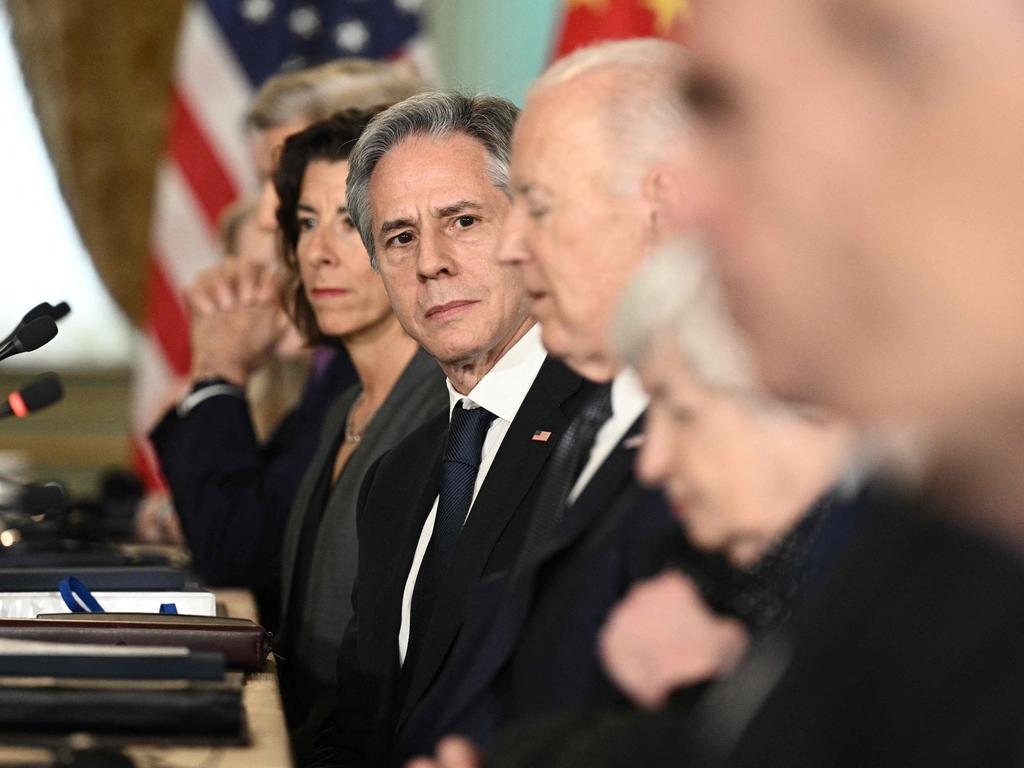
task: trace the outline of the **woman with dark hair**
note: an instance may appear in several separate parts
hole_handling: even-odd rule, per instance
[[[290,273],[285,305],[299,330],[312,343],[345,345],[360,381],[340,396],[328,411],[317,452],[299,488],[282,543],[282,629],[278,644],[282,689],[296,753],[303,754],[307,730],[312,734],[335,689],[335,661],[340,639],[351,614],[350,598],[357,565],[356,508],[358,493],[365,472],[380,455],[447,406],[448,397],[439,368],[400,327],[379,276],[373,271],[366,251],[347,214],[345,194],[349,154],[372,113],[346,112],[314,125],[285,141],[274,182],[281,203],[277,211],[284,261]]]

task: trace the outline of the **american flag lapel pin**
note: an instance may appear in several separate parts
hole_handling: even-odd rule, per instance
[[[538,430],[534,432],[532,437],[532,441],[541,442],[547,442],[551,437],[552,433],[549,431]]]

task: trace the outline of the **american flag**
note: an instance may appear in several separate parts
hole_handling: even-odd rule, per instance
[[[172,86],[168,148],[158,170],[143,340],[136,360],[133,405],[133,452],[137,468],[150,488],[164,485],[145,435],[167,405],[166,396],[190,368],[188,322],[181,294],[197,273],[220,257],[216,220],[223,209],[236,198],[254,191],[256,182],[241,127],[244,113],[257,88],[272,74],[352,55],[373,58],[394,58],[405,55],[422,60],[426,50],[419,36],[419,13],[425,0],[193,0],[185,10],[179,41]]]

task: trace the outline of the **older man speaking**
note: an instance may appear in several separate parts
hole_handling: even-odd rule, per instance
[[[338,662],[338,712],[318,741],[317,765],[380,765],[389,761],[395,720],[404,707],[416,703],[428,690],[462,626],[468,592],[478,581],[508,570],[518,553],[540,486],[538,481],[555,445],[591,388],[559,362],[547,359],[528,309],[529,298],[518,270],[497,261],[497,246],[510,209],[507,172],[511,134],[518,109],[502,98],[435,92],[407,99],[383,112],[370,123],[351,155],[346,201],[349,214],[381,276],[397,316],[406,331],[435,357],[447,377],[450,406],[381,458],[367,473],[358,510],[359,563],[353,617],[343,641]]]

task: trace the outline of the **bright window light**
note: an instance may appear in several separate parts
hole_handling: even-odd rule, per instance
[[[73,312],[59,323],[59,335],[44,348],[8,359],[1,369],[104,368],[126,366],[129,362],[133,336],[132,326],[107,293],[81,241],[62,196],[32,109],[10,36],[11,24],[6,9],[0,6],[0,100],[5,115],[0,120],[0,146],[4,155],[0,180],[0,338],[7,335],[24,313],[42,301],[70,303]]]

